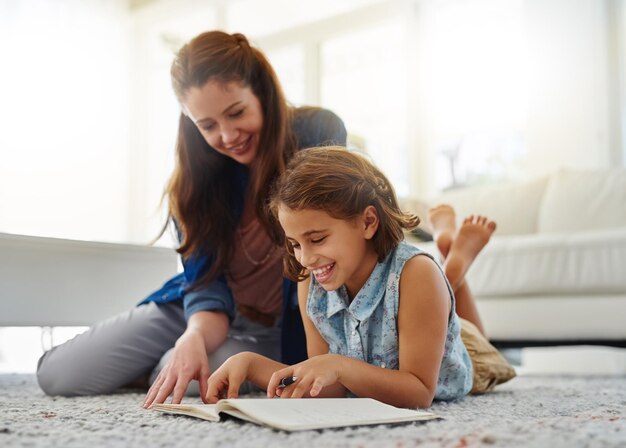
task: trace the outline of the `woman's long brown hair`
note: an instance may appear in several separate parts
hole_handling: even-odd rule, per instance
[[[275,73],[265,57],[258,49],[251,47],[244,35],[212,31],[199,35],[179,49],[171,68],[171,78],[174,91],[180,103],[184,104],[189,88],[202,88],[210,79],[222,82],[238,82],[251,88],[262,106],[263,120],[255,162],[255,171],[249,182],[247,197],[253,200],[256,213],[271,238],[278,244],[282,242],[282,232],[267,207],[270,187],[277,176],[284,172],[286,163],[295,152],[295,140],[292,132],[290,111]],[[169,219],[174,219],[180,238],[180,246],[177,250],[184,259],[198,255],[211,257],[212,265],[196,282],[193,287],[206,285],[215,279],[226,268],[232,257],[236,221],[235,210],[243,204],[235,204],[235,175],[239,165],[234,160],[217,152],[210,147],[190,118],[180,113],[175,168],[164,194],[169,202]]]

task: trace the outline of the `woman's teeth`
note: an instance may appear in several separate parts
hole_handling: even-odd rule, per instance
[[[246,146],[249,140],[248,138],[247,140],[235,146],[229,148],[229,150],[236,153],[242,151]]]

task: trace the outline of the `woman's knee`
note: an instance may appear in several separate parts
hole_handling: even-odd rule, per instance
[[[66,379],[68,376],[62,367],[68,363],[56,362],[54,354],[54,348],[41,356],[38,362],[36,374],[38,383],[41,389],[48,395],[56,395],[67,396],[76,395],[71,385]]]

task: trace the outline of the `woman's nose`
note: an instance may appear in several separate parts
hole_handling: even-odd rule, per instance
[[[237,143],[239,136],[239,131],[236,126],[224,125],[221,129],[221,137],[224,144],[226,146]]]

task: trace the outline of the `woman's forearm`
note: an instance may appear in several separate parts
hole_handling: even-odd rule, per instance
[[[205,311],[199,311],[190,316],[185,333],[192,332],[197,332],[202,335],[207,353],[212,353],[223,344],[227,337],[229,329],[229,319],[225,312]]]

